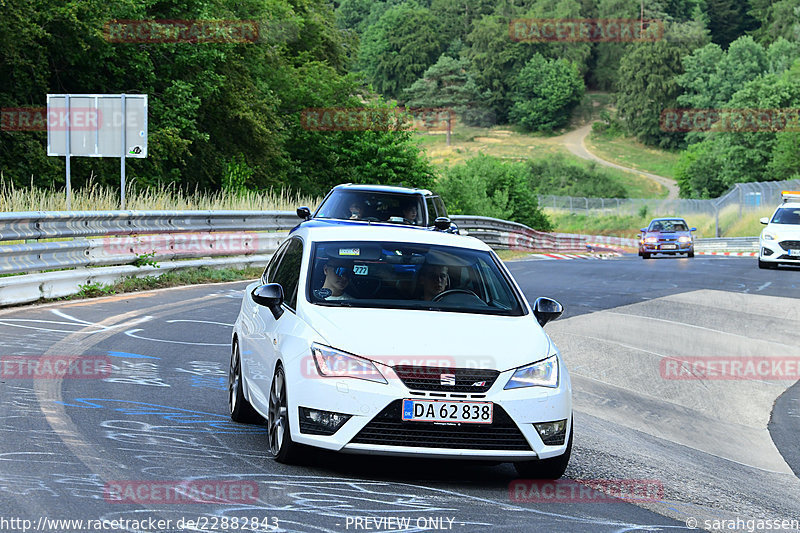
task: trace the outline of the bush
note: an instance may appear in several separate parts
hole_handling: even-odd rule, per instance
[[[561,59],[547,59],[537,53],[519,73],[515,80],[509,119],[531,131],[549,131],[567,124],[573,109],[580,101],[584,92],[584,84],[577,67],[571,62]]]
[[[438,181],[437,190],[447,204],[448,211],[454,214],[465,214],[501,218],[521,223],[540,231],[552,231],[552,223],[539,207],[537,197],[529,181],[529,174],[523,163],[506,162],[496,157],[480,155],[459,165],[446,169],[444,174]]]

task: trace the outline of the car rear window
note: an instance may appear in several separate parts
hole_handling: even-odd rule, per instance
[[[314,218],[324,218],[350,220],[360,220],[415,225],[422,225],[424,221],[424,212],[425,206],[422,200],[422,196],[417,194],[404,194],[350,190],[335,190],[320,207]]]
[[[517,293],[491,253],[484,251],[425,244],[365,241],[317,243],[313,248],[306,299],[312,303],[322,305],[376,308],[412,309],[518,316],[525,312]]]

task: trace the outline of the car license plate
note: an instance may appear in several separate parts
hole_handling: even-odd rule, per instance
[[[789,251],[789,255],[792,256],[800,256],[800,249],[790,249]]]
[[[472,423],[491,424],[493,419],[493,402],[487,402],[449,401],[431,400],[403,399],[402,420],[407,421],[440,422],[449,422]]]
[[[676,249],[677,247],[676,245],[672,244],[663,244],[665,245],[661,245],[661,249]]]

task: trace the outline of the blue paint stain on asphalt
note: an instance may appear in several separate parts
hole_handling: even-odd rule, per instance
[[[68,407],[72,407],[88,409],[109,409],[127,416],[155,416],[167,421],[183,424],[192,424],[194,427],[173,427],[176,432],[208,432],[213,430],[214,433],[263,433],[268,430],[263,426],[247,426],[231,422],[229,415],[224,415],[191,410],[162,405],[115,399],[89,398],[75,398],[74,403],[62,402],[55,402]]]
[[[162,359],[158,357],[123,352],[109,351],[108,354],[109,357],[132,358],[137,359],[154,359],[158,360]]]

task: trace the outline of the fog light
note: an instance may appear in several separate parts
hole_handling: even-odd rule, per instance
[[[764,247],[763,249],[762,247],[762,255],[765,256],[771,256],[773,253],[774,252],[770,249]]]
[[[303,433],[319,435],[333,435],[352,415],[311,409],[303,407],[299,407],[299,418],[300,432]]]
[[[566,435],[567,419],[557,421],[534,424],[542,440],[545,445],[564,445]]]

